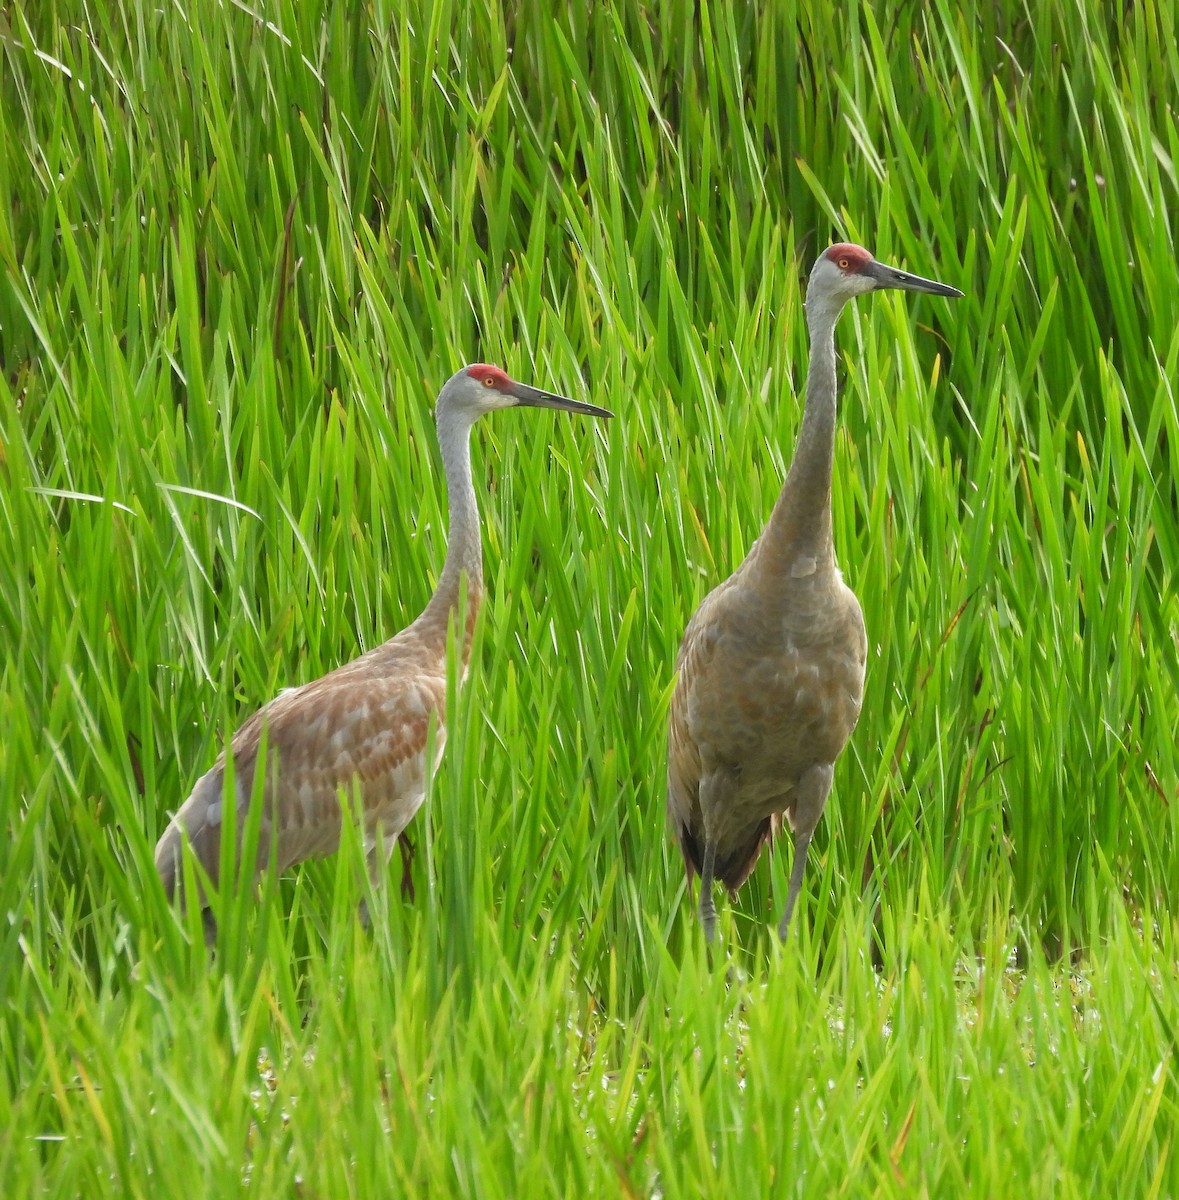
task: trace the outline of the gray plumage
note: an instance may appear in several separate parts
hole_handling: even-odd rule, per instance
[[[806,310],[811,346],[804,415],[793,462],[766,527],[736,571],[707,596],[689,622],[676,663],[677,675],[669,716],[667,812],[690,878],[701,875],[700,913],[708,941],[715,938],[714,879],[719,879],[734,894],[750,875],[763,848],[785,819],[794,832],[795,853],[779,935],[784,938],[800,891],[808,847],[829,795],[836,762],[859,718],[868,645],[860,605],[838,571],[832,542],[831,491],[836,413],[835,324],[846,302],[855,296],[887,287],[957,297],[959,290],[879,264],[864,248],[843,242],[827,249],[817,260],[808,285]]]

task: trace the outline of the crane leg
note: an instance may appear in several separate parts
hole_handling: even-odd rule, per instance
[[[412,872],[412,865],[416,852],[416,848],[407,831],[403,831],[398,838],[398,844],[402,865],[402,874],[400,884],[401,896],[411,904],[415,902],[415,891]]]
[[[715,863],[719,838],[718,830],[723,829],[725,816],[730,812],[738,781],[738,772],[724,764],[712,768],[701,780],[699,798],[703,830],[704,851],[701,867],[701,893],[699,910],[707,943],[715,942],[717,917],[713,896],[715,875]]]
[[[785,909],[779,928],[779,938],[784,941],[787,935],[791,919],[802,885],[810,841],[824,809],[831,787],[833,776],[833,764],[821,764],[809,768],[800,779],[796,790],[794,803],[788,814],[794,833],[794,854]]]
[[[701,890],[699,911],[707,943],[715,943],[717,915],[713,895],[713,891],[716,848],[715,842],[706,840],[701,873]]]
[[[799,830],[794,837],[794,857],[789,884],[785,910],[778,930],[780,940],[785,941],[796,902],[800,893],[805,869],[807,854],[813,830],[803,831]]]

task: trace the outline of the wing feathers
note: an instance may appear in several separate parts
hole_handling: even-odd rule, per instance
[[[331,853],[338,847],[342,820],[340,793],[356,786],[369,836],[380,826],[385,839],[395,839],[416,812],[445,741],[445,677],[421,671],[408,678],[379,678],[367,673],[340,671],[299,689],[286,690],[252,716],[236,733],[231,745],[236,776],[237,837],[240,844],[262,741],[270,764],[264,788],[258,867],[268,862],[272,836],[280,870],[304,859]],[[225,755],[221,756],[176,814],[158,843],[155,861],[169,895],[177,888],[181,843],[186,836],[200,862],[216,884],[220,855]],[[425,755],[431,720],[436,723],[434,763],[426,764]]]

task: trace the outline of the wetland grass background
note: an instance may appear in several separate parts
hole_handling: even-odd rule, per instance
[[[0,1172],[6,1195],[1176,1196],[1179,832],[1177,656],[1179,276],[1175,255],[1179,84],[1175,4],[957,3],[854,5],[699,3],[93,3],[8,4],[0,18]],[[806,361],[801,289],[814,255],[835,236],[967,291],[957,303],[893,294],[860,301],[838,329],[842,384],[834,521],[840,563],[864,607],[871,642],[865,708],[818,835],[789,945],[775,944],[789,855],[768,856],[721,926],[731,972],[709,970],[664,821],[664,720],[674,655],[688,615],[761,529],[790,458]],[[238,721],[280,688],[309,680],[400,629],[424,605],[445,555],[446,507],[431,420],[435,390],[460,363],[479,359],[618,412],[608,427],[542,413],[499,413],[475,435],[490,600],[429,809],[415,820],[417,903],[382,893],[369,933],[354,918],[363,883],[358,846],[226,903],[216,959],[166,909],[150,862],[155,836]]]

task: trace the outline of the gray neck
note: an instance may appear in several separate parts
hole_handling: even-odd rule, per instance
[[[464,658],[474,613],[479,604],[482,591],[482,557],[478,504],[472,481],[470,439],[473,420],[469,414],[441,407],[437,416],[437,432],[446,481],[449,510],[449,532],[446,558],[436,591],[419,619],[420,623],[439,635],[444,641],[449,614],[458,607],[464,575],[466,579],[468,636],[464,640]]]
[[[834,567],[831,515],[831,488],[837,406],[834,327],[843,303],[815,302],[808,298],[806,313],[810,338],[810,359],[807,379],[805,409],[794,458],[769,521],[750,556],[770,582],[779,584],[786,578],[805,578]]]

